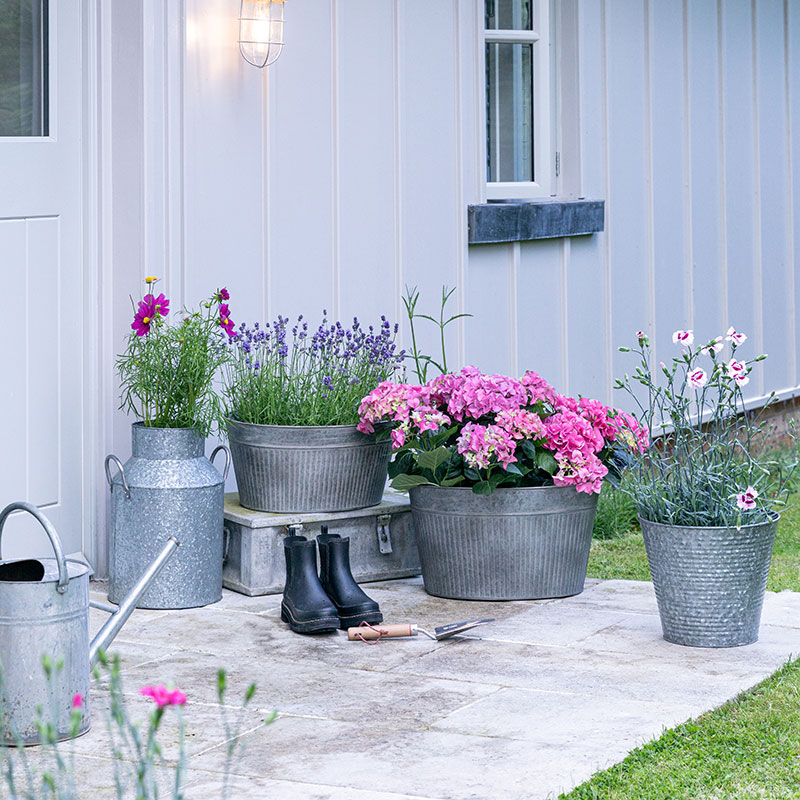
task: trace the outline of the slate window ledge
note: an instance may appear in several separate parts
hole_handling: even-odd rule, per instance
[[[569,200],[547,199],[543,200],[499,200],[468,206],[468,240],[470,244],[509,242],[592,234],[604,230],[604,200]]]

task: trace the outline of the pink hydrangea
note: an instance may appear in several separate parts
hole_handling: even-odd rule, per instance
[[[553,476],[554,484],[558,486],[574,485],[578,492],[583,492],[588,494],[601,492],[602,486],[602,481],[608,473],[607,467],[594,455],[576,449],[570,453],[559,453],[556,457],[560,470]]]

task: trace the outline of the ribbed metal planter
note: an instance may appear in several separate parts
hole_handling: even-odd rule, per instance
[[[228,432],[241,505],[248,509],[281,513],[331,512],[363,508],[381,503],[391,448],[389,439],[378,443],[374,434],[361,434],[354,425],[338,426],[281,426],[248,424],[228,419]]]
[[[178,540],[180,548],[138,604],[138,608],[175,609],[203,606],[219,601],[222,594],[224,478],[205,456],[205,440],[189,428],[150,428],[137,423],[132,426],[132,457],[123,465],[112,455],[105,461],[112,497],[112,532],[110,544],[110,574],[109,597],[115,604],[125,597],[171,536]],[[111,478],[111,460],[122,468]]]
[[[670,526],[640,519],[657,599],[664,637],[668,642],[695,647],[730,647],[750,644],[757,641],[764,595],[778,519],[777,514],[773,521],[738,528]]]
[[[469,488],[428,486],[424,485],[410,489],[411,505],[425,588],[429,594],[446,598],[483,600],[546,599],[580,594],[584,586],[598,495],[579,493],[572,487],[500,488],[490,495],[477,495]]]

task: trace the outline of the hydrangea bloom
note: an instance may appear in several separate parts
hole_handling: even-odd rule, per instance
[[[470,469],[480,471],[481,481],[493,470],[507,471],[512,464],[520,464],[514,474],[536,473],[540,486],[543,468],[530,453],[550,453],[552,483],[575,486],[578,491],[598,493],[609,468],[604,461],[614,443],[643,453],[649,445],[649,435],[631,415],[610,408],[595,400],[560,396],[543,378],[529,370],[520,380],[501,375],[487,375],[471,365],[458,373],[441,375],[422,386],[382,382],[360,404],[358,430],[371,434],[379,421],[393,424],[391,435],[394,451],[403,448],[415,455],[427,448],[424,437],[455,425],[456,430],[452,435],[445,433],[447,448],[454,448]]]

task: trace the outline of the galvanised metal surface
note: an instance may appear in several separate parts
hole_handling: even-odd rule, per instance
[[[190,429],[148,428],[136,422],[132,427],[132,456],[111,479],[112,509],[112,528],[109,570],[109,599],[116,604],[129,592],[171,536],[178,540],[181,547],[138,603],[138,608],[173,609],[203,606],[221,600],[222,583],[224,478],[204,455],[204,439]]]
[[[228,419],[228,433],[241,505],[252,510],[285,513],[327,512],[359,509],[380,503],[384,489],[391,446],[389,439],[378,443],[374,434],[361,434],[354,425],[338,426],[286,426],[256,425]]]
[[[425,588],[429,594],[448,598],[481,600],[544,599],[580,594],[584,585],[598,496],[578,492],[572,487],[500,488],[490,495],[477,495],[469,488],[422,485],[411,489],[410,499]]]
[[[736,528],[671,526],[640,519],[657,599],[664,637],[668,642],[697,647],[732,647],[757,642],[762,606],[777,526],[777,516],[773,521]]]
[[[12,503],[0,514],[0,537],[6,518],[14,510],[29,511],[41,522],[53,546],[57,558],[40,560],[45,569],[41,581],[0,581],[0,663],[2,667],[0,686],[0,744],[11,747],[19,741],[27,745],[39,743],[39,734],[36,728],[37,706],[41,706],[47,719],[56,725],[59,740],[69,738],[71,703],[75,694],[80,693],[86,701],[81,711],[79,733],[85,733],[90,724],[89,693],[89,568],[82,563],[65,559],[58,536],[52,526],[36,508],[26,503]],[[46,654],[54,663],[63,658],[63,666],[48,682],[41,660]]]

